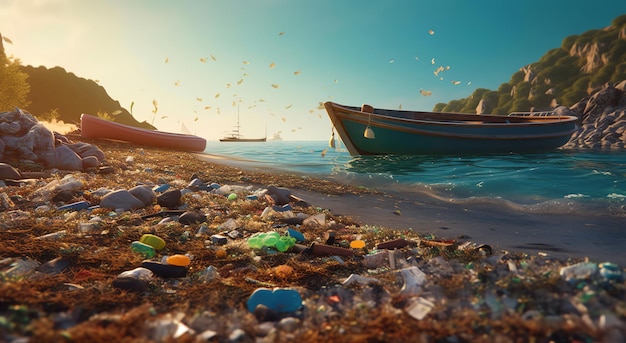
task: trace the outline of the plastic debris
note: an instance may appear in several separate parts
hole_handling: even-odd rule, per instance
[[[560,271],[560,275],[567,281],[586,279],[598,271],[598,267],[595,263],[589,262],[582,262],[576,264],[564,267]]]
[[[66,235],[66,230],[61,230],[59,231],[47,234],[37,237],[37,239],[48,240],[56,240],[62,238]]]
[[[418,297],[411,299],[410,304],[404,310],[412,317],[418,320],[424,319],[432,309],[434,307],[434,303],[422,297]]]
[[[398,270],[398,273],[402,276],[404,280],[404,284],[400,292],[404,294],[416,294],[420,293],[422,285],[427,281],[426,274],[417,267],[414,266]]]
[[[184,317],[184,313],[178,313],[174,315],[169,313],[162,318],[150,323],[150,329],[149,336],[155,341],[160,342],[164,342],[177,339],[188,333],[192,334],[196,333],[193,330],[181,322]]]
[[[146,244],[153,247],[156,250],[160,250],[164,248],[166,244],[164,240],[161,238],[155,235],[149,234],[145,234],[140,238],[139,242]]]
[[[306,225],[317,226],[325,226],[326,224],[326,216],[324,213],[320,213],[309,217],[307,218],[303,221],[303,225],[308,226]]]
[[[147,281],[152,279],[153,277],[153,272],[148,269],[141,267],[139,267],[134,269],[126,271],[123,272],[118,275],[119,278],[129,277],[141,280],[145,280]]]
[[[342,282],[343,287],[344,286],[348,286],[353,284],[366,285],[373,283],[379,283],[379,280],[374,278],[366,277],[356,274],[352,274]]]
[[[150,258],[154,257],[155,253],[155,250],[153,246],[143,243],[139,241],[133,241],[131,244],[131,249],[133,252],[142,254],[145,258]]]
[[[609,280],[621,281],[623,277],[623,273],[620,267],[616,264],[608,262],[603,262],[598,265],[600,274],[601,275],[606,279]]]
[[[227,242],[227,237],[219,234],[215,234],[211,236],[211,242],[216,245],[225,245]]]
[[[363,240],[355,240],[350,242],[350,247],[354,249],[360,249],[364,248],[366,244],[365,243]]]
[[[249,248],[262,249],[263,247],[274,248],[281,252],[285,252],[295,244],[295,238],[291,237],[284,236],[280,236],[278,232],[273,231],[271,232],[267,232],[257,233],[249,237],[247,241]]]
[[[204,281],[207,282],[213,281],[215,279],[219,278],[220,276],[218,271],[217,268],[211,265],[203,270],[199,275],[199,278]]]
[[[165,278],[181,278],[187,276],[187,268],[183,266],[164,264],[158,262],[150,261],[142,261],[142,267],[150,270],[157,276]]]
[[[304,235],[300,232],[296,230],[289,228],[287,230],[287,234],[295,239],[296,243],[300,243],[305,241],[305,239]]]
[[[170,185],[168,184],[161,184],[161,185],[154,186],[152,190],[156,193],[162,193],[166,191],[170,188]]]
[[[387,258],[388,254],[384,251],[378,251],[378,252],[371,254],[365,255],[364,258],[363,262],[362,262],[365,267],[373,269],[375,268],[379,268],[385,265]]]
[[[90,204],[86,201],[80,201],[58,207],[57,210],[62,211],[78,211],[89,208]]]
[[[180,254],[174,254],[176,255],[168,256],[166,260],[167,264],[177,266],[188,266],[191,262],[190,258],[188,256]]]
[[[276,288],[272,289],[264,288],[258,288],[251,295],[247,302],[247,308],[252,314],[258,305],[262,305],[267,306],[270,310],[278,312],[294,312],[302,307],[302,299],[299,293],[295,289],[289,288]]]
[[[335,255],[340,256],[351,256],[355,255],[355,251],[353,250],[343,248],[339,247],[321,244],[313,243],[310,248],[311,253],[316,256],[331,256]]]

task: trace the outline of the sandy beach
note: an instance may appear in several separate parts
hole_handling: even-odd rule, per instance
[[[293,189],[294,193],[314,205],[331,210],[336,214],[354,217],[363,225],[372,225],[401,230],[411,229],[422,234],[431,234],[441,238],[475,242],[479,244],[491,244],[493,248],[513,252],[520,252],[532,255],[540,254],[561,258],[587,258],[598,262],[609,261],[626,266],[626,254],[623,249],[626,244],[624,218],[590,215],[525,213],[521,211],[500,206],[472,204],[468,206],[451,202],[446,199],[436,199],[418,194],[413,195],[386,193],[338,194],[332,195],[301,189]],[[197,154],[198,158],[214,163],[238,167],[253,171],[255,167],[243,161],[231,160],[218,156],[203,154]]]
[[[392,194],[274,170],[249,170],[226,158],[211,160],[194,154],[69,135],[70,139],[98,145],[107,157],[99,172],[43,171],[43,178],[8,183],[3,190],[8,208],[0,212],[0,340],[10,342],[112,342],[418,342],[569,342],[574,341],[621,342],[626,336],[623,267],[624,260],[619,221],[608,218],[538,215],[456,204],[417,195]],[[61,206],[76,202],[102,205],[109,190],[126,190],[144,186],[155,189],[165,185],[185,193],[177,204],[164,208],[155,201],[136,209],[60,210]],[[300,200],[289,204],[300,217],[300,224],[274,210],[273,202],[264,196],[248,199],[248,194],[273,185],[284,187]],[[251,239],[261,234],[276,234],[292,243],[290,229],[302,234],[301,242],[282,252],[277,246],[253,247]],[[49,199],[34,196],[37,190],[66,176],[82,181],[82,188],[74,192],[49,193]],[[23,161],[10,161],[23,172],[42,172],[41,166]],[[207,185],[234,186],[230,194],[218,194]],[[139,245],[146,235],[152,240],[152,248]],[[389,242],[400,245],[394,248],[382,247]],[[275,291],[290,295],[276,298]]]

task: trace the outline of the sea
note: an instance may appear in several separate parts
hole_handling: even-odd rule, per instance
[[[331,148],[328,141],[277,141],[258,143],[208,141],[205,154],[221,159],[219,163],[229,164],[249,170],[283,172],[330,180],[359,187],[364,187],[394,194],[417,196],[435,201],[462,203],[466,206],[501,206],[521,212],[562,214],[571,213],[622,217],[626,217],[626,151],[612,152],[594,152],[570,150],[559,150],[545,153],[474,156],[429,156],[417,155],[351,156],[344,147]]]

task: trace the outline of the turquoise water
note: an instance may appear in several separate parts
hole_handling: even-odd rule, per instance
[[[265,143],[232,143],[208,142],[206,153],[224,157],[224,162],[251,169],[284,171],[304,174],[359,186],[370,187],[397,193],[416,194],[434,199],[459,203],[500,205],[523,211],[547,213],[587,213],[597,215],[626,216],[626,152],[602,153],[559,151],[539,154],[483,156],[367,156],[353,157],[344,149],[331,149],[326,141],[269,141]]]

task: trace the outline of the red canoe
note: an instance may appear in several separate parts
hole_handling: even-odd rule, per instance
[[[168,148],[177,150],[201,152],[205,150],[206,146],[206,139],[193,135],[165,132],[138,128],[102,119],[98,117],[86,114],[81,114],[81,136],[91,138],[101,138],[119,140],[149,146],[163,148]]]

